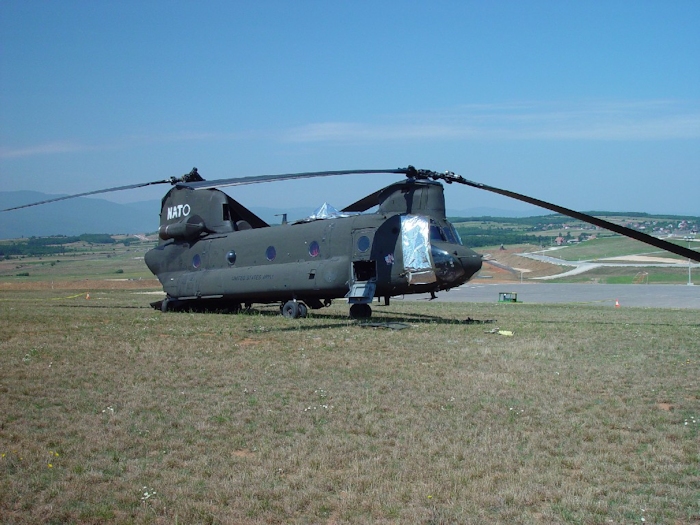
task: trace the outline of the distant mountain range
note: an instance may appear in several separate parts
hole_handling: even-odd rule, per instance
[[[145,201],[125,204],[116,203],[102,199],[90,198],[76,198],[72,199],[8,212],[0,212],[0,239],[8,239],[37,236],[66,235],[80,235],[86,233],[130,234],[156,232],[159,225],[160,200]],[[290,221],[297,220],[311,215],[315,210],[310,208],[299,208],[277,209],[261,207],[249,207],[252,211],[270,224],[281,223],[281,214],[286,213]],[[17,191],[13,192],[0,192],[0,209],[4,209],[58,197],[34,191]],[[518,211],[489,208],[472,208],[464,210],[448,210],[448,216],[471,217],[493,216],[498,217],[522,217],[540,214],[523,211]]]
[[[0,212],[0,238],[4,239],[37,236],[64,235],[79,235],[85,233],[140,233],[156,231],[158,227],[160,202],[154,201],[148,207],[146,203],[120,204],[100,199],[76,198],[68,200],[6,212]],[[33,191],[18,191],[14,192],[0,192],[0,209],[4,209],[58,197],[61,195],[50,195]]]

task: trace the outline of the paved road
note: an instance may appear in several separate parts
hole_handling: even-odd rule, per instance
[[[438,301],[467,302],[498,302],[499,292],[517,292],[519,302],[532,304],[571,303],[597,305],[614,307],[617,300],[622,307],[692,308],[690,309],[700,309],[700,286],[678,285],[644,285],[570,284],[526,283],[519,284],[500,284],[475,280],[447,292],[437,292]],[[405,296],[404,300],[426,300],[430,295]]]
[[[645,256],[639,257],[637,261],[633,262],[626,260],[622,257],[583,261],[568,261],[557,258],[539,253],[524,253],[518,254],[521,256],[550,263],[559,266],[574,266],[574,268],[559,274],[543,277],[535,278],[538,280],[544,281],[554,279],[558,279],[562,277],[576,275],[601,267],[665,268],[663,267],[680,268],[694,268],[696,272],[700,265],[699,263],[690,264],[690,261],[686,262],[681,260],[666,260],[660,259],[654,260],[653,256]]]

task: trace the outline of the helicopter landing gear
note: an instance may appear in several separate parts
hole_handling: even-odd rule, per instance
[[[298,303],[299,307],[299,317],[304,318],[306,318],[308,313],[308,307],[303,303]]]
[[[288,301],[282,305],[280,309],[283,316],[287,318],[298,318],[300,317],[305,318],[308,313],[308,307],[303,303],[296,301]]]
[[[370,305],[365,303],[361,304],[359,303],[351,305],[349,314],[350,318],[356,319],[367,318],[371,318],[372,312]]]

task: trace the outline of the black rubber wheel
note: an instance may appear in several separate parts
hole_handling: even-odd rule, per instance
[[[295,318],[299,317],[299,303],[295,301],[288,301],[283,305],[282,310],[282,315],[287,318]]]
[[[167,298],[165,298],[161,303],[161,308],[160,306],[161,312],[165,313],[169,310],[170,300]]]
[[[302,303],[297,303],[298,305],[299,311],[299,315],[297,315],[301,318],[306,318],[308,314],[308,308],[306,304]]]
[[[370,318],[372,314],[371,308],[369,304],[353,304],[350,308],[349,316],[354,319]]]

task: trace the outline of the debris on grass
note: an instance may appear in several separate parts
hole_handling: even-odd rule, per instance
[[[146,501],[156,495],[157,495],[157,493],[154,489],[147,487],[149,486],[144,486],[142,489],[143,493],[142,491],[141,501]]]
[[[394,330],[400,330],[411,327],[410,325],[405,323],[395,322],[371,322],[367,323],[362,323],[357,326],[364,328],[369,328],[367,327],[376,328],[384,328]]]
[[[465,324],[490,324],[496,322],[496,319],[488,319],[482,320],[474,319],[470,317],[468,317],[463,321],[461,321]]]
[[[508,330],[501,330],[501,329],[497,327],[493,329],[485,331],[484,333],[491,334],[495,334],[510,337],[511,337],[515,334],[512,331]]]

